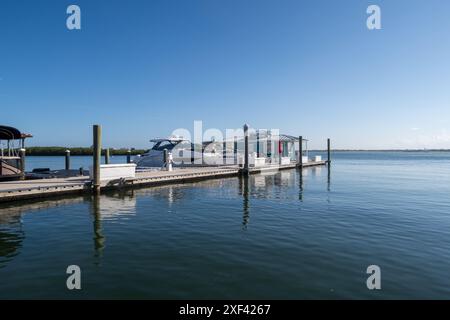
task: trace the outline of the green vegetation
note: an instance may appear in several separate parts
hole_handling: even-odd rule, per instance
[[[70,150],[72,156],[76,156],[93,155],[93,147],[72,147],[74,148],[59,147],[53,146],[55,147],[27,147],[26,150],[27,155],[34,156],[61,156],[65,155],[65,150]],[[127,155],[128,148],[124,148],[116,149],[110,148],[110,155]],[[147,150],[131,148],[131,155],[143,154]]]

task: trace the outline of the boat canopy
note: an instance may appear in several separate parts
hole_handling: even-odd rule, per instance
[[[271,139],[277,138],[278,141],[285,142],[289,142],[294,143],[299,141],[299,137],[294,136],[285,134],[281,134],[277,135],[271,135]],[[266,130],[261,132],[259,132],[259,141],[262,142],[266,141],[269,139],[269,135]],[[232,139],[225,139],[225,142],[231,142],[236,141],[241,142],[239,141],[244,141],[244,137],[236,137]],[[251,141],[255,141],[257,140],[257,136],[256,132],[251,132],[253,133],[249,133],[249,140]],[[303,137],[303,142],[307,142],[309,140],[304,138]]]
[[[6,126],[0,126],[0,140],[10,140],[23,139],[28,138],[33,136],[29,134],[27,134],[22,133],[17,129],[12,127]]]

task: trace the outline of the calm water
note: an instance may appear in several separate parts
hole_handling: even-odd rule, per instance
[[[95,199],[75,197],[0,207],[0,298],[284,298],[293,299],[316,298],[450,298],[450,153],[336,153],[330,176],[325,167],[305,170],[302,181],[297,171],[291,170],[269,175],[258,175],[245,179],[233,178],[108,194]],[[75,292],[66,290],[66,267],[73,264],[80,265],[82,272],[82,290]],[[366,287],[366,267],[373,264],[381,266],[382,291],[369,291]]]

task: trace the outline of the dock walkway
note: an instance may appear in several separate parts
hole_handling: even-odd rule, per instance
[[[237,166],[227,166],[225,167],[206,167],[176,168],[172,171],[165,171],[157,170],[151,171],[137,172],[135,178],[129,178],[106,181],[102,181],[101,190],[111,190],[130,187],[139,187],[179,183],[184,183],[210,179],[215,179],[240,175],[242,169]],[[80,177],[58,178],[0,182],[0,202],[17,201],[17,200],[43,198],[57,195],[72,194],[81,194],[91,192],[91,181],[88,176],[78,176]],[[250,168],[248,173],[252,174],[297,168],[297,164],[293,163],[288,165],[271,165],[260,167]],[[326,161],[304,163],[302,167],[325,165]]]

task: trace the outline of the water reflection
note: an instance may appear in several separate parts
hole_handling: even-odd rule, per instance
[[[302,203],[303,201],[303,169],[301,168],[300,167],[298,171],[299,173],[299,199]]]
[[[103,194],[99,196],[94,196],[89,200],[96,204],[92,205],[93,210],[92,212],[96,214],[100,220],[111,220],[117,222],[128,219],[136,214],[136,198],[135,194],[133,190],[128,190],[130,191],[125,191]]]
[[[18,255],[22,247],[22,243],[25,237],[25,233],[22,229],[22,223],[19,215],[15,215],[9,216],[0,215],[0,268],[6,267],[7,262],[13,259],[17,255]]]
[[[100,195],[93,195],[91,202],[91,206],[93,219],[93,223],[94,237],[93,236],[94,243],[95,257],[101,257],[103,250],[105,246],[105,237],[102,232],[102,224],[101,220],[102,220]]]
[[[242,226],[243,224],[243,230],[246,230],[250,219],[249,202],[249,176],[241,176],[240,179],[242,182],[242,186],[243,206],[243,221]]]
[[[185,200],[190,200],[194,197],[199,196],[199,188],[201,194],[210,193],[217,197],[223,197],[236,198],[236,181],[238,185],[238,197],[242,199],[242,229],[247,231],[250,221],[251,199],[281,199],[305,201],[308,183],[313,191],[314,187],[311,180],[320,180],[319,183],[327,183],[328,198],[330,196],[331,184],[331,167],[327,166],[327,178],[325,178],[325,168],[305,168],[301,170],[290,170],[254,175],[247,177],[231,178],[211,180],[189,184],[162,186],[117,192],[113,192],[96,196],[53,198],[45,201],[23,202],[0,206],[0,268],[4,266],[11,258],[19,254],[26,234],[22,228],[22,213],[32,214],[37,211],[44,211],[54,207],[84,204],[88,208],[86,217],[81,216],[81,220],[87,218],[92,227],[93,241],[93,246],[96,257],[101,257],[106,245],[107,234],[105,234],[104,225],[107,220],[113,223],[122,223],[136,215],[137,200],[141,197],[150,197],[154,199],[167,201],[170,207],[176,203]],[[179,203],[178,207],[189,210],[183,203]]]
[[[116,222],[128,219],[136,214],[136,198],[133,190],[100,195],[93,195],[90,200],[91,204],[91,213],[93,221],[94,246],[95,256],[97,257],[101,257],[106,244],[106,237],[103,232],[102,227],[103,221],[108,220]]]
[[[40,201],[26,201],[19,203],[0,204],[0,268],[5,267],[9,261],[12,261],[14,257],[20,254],[23,243],[25,239],[25,232],[23,229],[22,213],[32,214],[36,212],[48,210],[48,209],[83,202],[83,197],[69,198],[63,197],[50,200]]]
[[[331,163],[328,163],[327,168],[328,168],[327,173],[327,191],[330,192],[331,190]]]
[[[194,186],[197,187],[204,187],[213,188],[220,187],[221,181],[210,180],[206,185],[204,182],[188,184],[178,184],[163,186],[157,186],[149,188],[137,189],[135,191],[135,196],[149,196],[155,199],[162,200],[166,200],[170,206],[188,196],[190,187]]]

